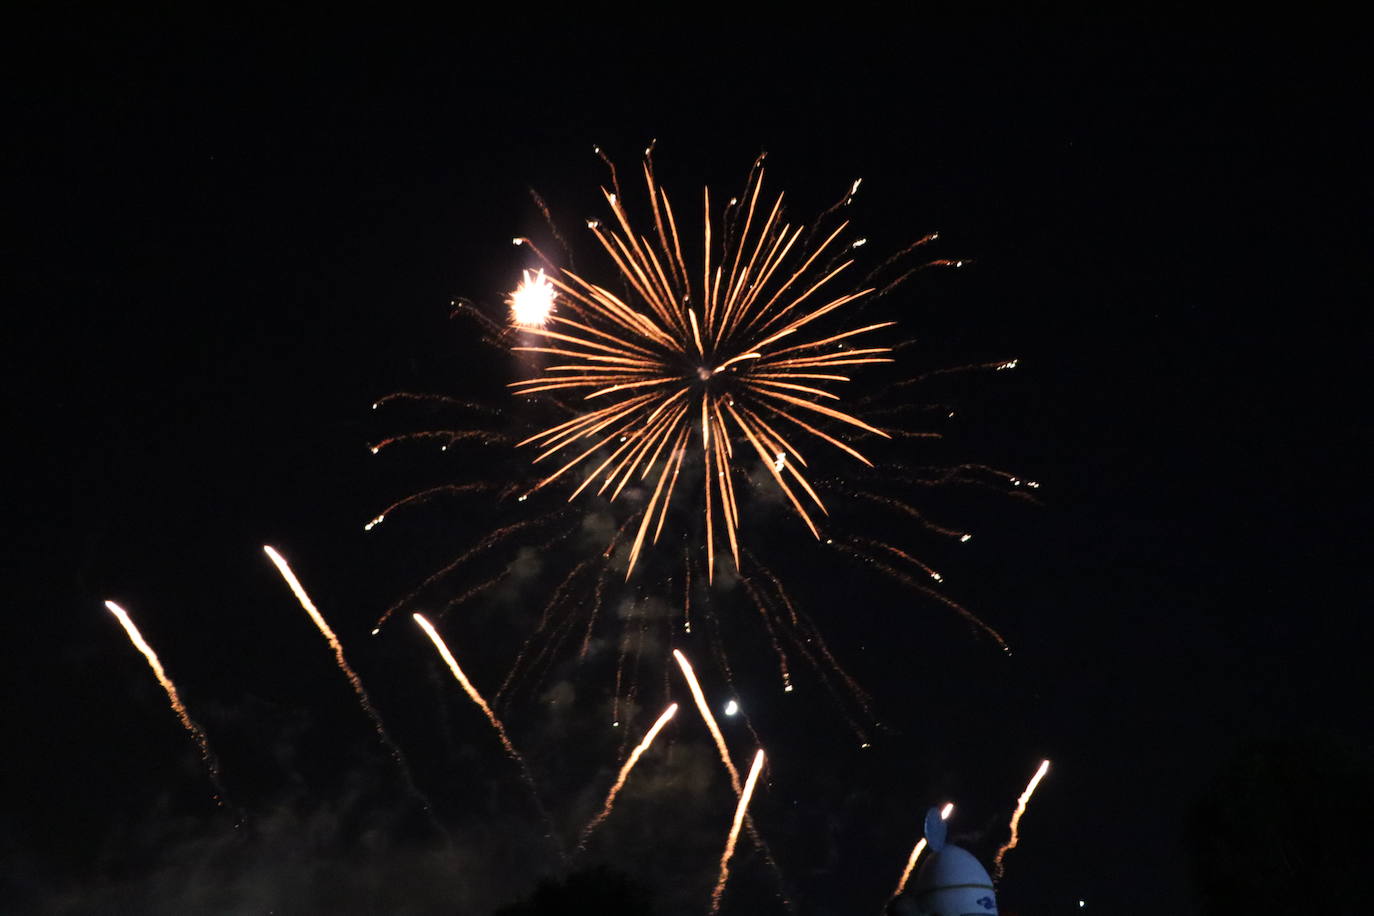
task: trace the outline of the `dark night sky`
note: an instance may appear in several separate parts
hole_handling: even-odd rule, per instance
[[[346,911],[487,912],[558,870],[507,760],[408,624],[369,642],[370,623],[393,598],[492,520],[439,510],[364,536],[361,521],[438,466],[406,455],[372,458],[363,445],[393,430],[368,405],[397,389],[499,398],[469,325],[448,318],[454,296],[496,303],[526,264],[508,239],[540,228],[526,189],[538,188],[569,235],[598,210],[596,142],[628,168],[651,137],[669,189],[735,188],[760,149],[799,213],[819,211],[862,175],[857,229],[881,252],[938,228],[941,257],[973,257],[974,266],[906,287],[921,352],[951,362],[1018,357],[1017,372],[969,376],[935,392],[960,406],[949,451],[1040,480],[1043,506],[978,497],[939,504],[979,533],[966,549],[934,548],[949,593],[1003,631],[1016,653],[1007,660],[932,602],[873,585],[871,610],[854,610],[850,580],[803,575],[793,587],[868,687],[890,729],[864,752],[814,683],[786,699],[760,674],[752,703],[774,763],[758,817],[802,913],[877,912],[915,836],[924,806],[952,798],[961,806],[954,837],[988,858],[1018,793],[1042,756],[1056,763],[1030,810],[1000,894],[1006,912],[1193,913],[1184,833],[1191,806],[1222,763],[1254,740],[1370,742],[1367,491],[1363,436],[1374,207],[1368,65],[1348,26],[1208,22],[1184,31],[1177,17],[1092,24],[983,18],[696,24],[359,22],[326,30],[281,23],[87,20],[33,26],[8,64],[10,206],[23,239],[11,248],[9,322],[12,475],[5,651],[8,801],[0,821],[6,911]],[[671,913],[703,902],[730,810],[729,791],[694,720],[682,726],[666,776],[625,801],[591,856],[641,876]],[[577,825],[609,780],[616,745],[535,695],[507,712],[562,825]],[[414,811],[322,645],[258,550],[280,546],[332,621],[450,833],[447,853]],[[109,597],[132,610],[221,755],[230,792],[255,822],[237,835],[209,802],[199,764],[146,669],[100,604]],[[498,680],[517,647],[513,591],[451,622],[479,684]],[[725,910],[780,913],[765,865],[744,851]],[[596,667],[564,679],[584,699],[607,689]],[[1315,844],[1351,826],[1312,824]],[[661,679],[662,659],[645,658],[647,683]]]

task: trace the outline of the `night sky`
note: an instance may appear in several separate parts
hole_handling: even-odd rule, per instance
[[[1200,913],[1190,875],[1199,801],[1236,756],[1265,743],[1371,752],[1366,376],[1374,205],[1367,51],[1344,24],[1193,22],[1181,10],[1117,23],[974,19],[640,20],[293,23],[85,16],[17,29],[6,82],[12,240],[6,327],[11,470],[4,652],[7,728],[0,903],[7,912],[487,912],[527,896],[540,880],[604,862],[644,884],[663,913],[704,912],[733,804],[728,782],[690,705],[635,773],[615,813],[573,865],[561,866],[517,770],[408,619],[368,637],[381,610],[515,509],[508,504],[441,502],[364,534],[375,511],[414,488],[505,473],[510,453],[449,460],[429,446],[369,454],[367,444],[434,418],[369,409],[391,391],[432,391],[519,411],[502,386],[519,373],[449,306],[462,296],[498,309],[530,259],[510,238],[548,232],[528,190],[536,189],[589,271],[606,271],[583,224],[604,212],[598,144],[629,174],[652,139],[661,182],[678,197],[737,191],[760,151],[798,216],[820,212],[862,176],[851,219],[876,257],[938,229],[931,256],[973,261],[963,269],[919,274],[892,297],[916,369],[1017,358],[1017,370],[941,377],[917,395],[954,409],[938,447],[907,439],[911,462],[979,461],[1039,482],[1038,505],[984,491],[891,491],[976,534],[967,545],[916,535],[909,543],[946,576],[942,589],[1006,636],[1010,658],[942,605],[820,552],[800,524],[763,505],[752,533],[875,704],[867,749],[812,672],[793,658],[797,690],[783,695],[771,649],[734,588],[715,596],[737,681],[732,695],[701,631],[679,638],[715,699],[737,696],[770,752],[770,773],[753,810],[798,913],[878,913],[931,805],[956,801],[951,838],[989,862],[1020,792],[1042,758],[1055,762],[1023,821],[998,898],[1006,913]],[[611,604],[589,661],[559,660],[546,683],[501,708],[566,844],[596,808],[616,770],[621,734],[607,725],[619,624]],[[515,575],[444,617],[443,630],[479,688],[495,690],[558,575],[604,543],[593,535],[518,553]],[[336,630],[436,814],[426,820],[313,628],[260,551],[265,542],[281,549]],[[128,607],[208,734],[245,827],[214,806],[201,764],[146,666],[101,604],[108,598]],[[1335,784],[1333,815],[1293,814],[1293,797],[1255,795],[1306,847],[1339,850],[1363,828]],[[742,841],[724,912],[783,912],[773,871]],[[643,707],[629,728],[637,737],[671,697],[689,703],[663,642],[640,656]],[[742,720],[723,722],[741,769],[755,746]],[[673,610],[664,562],[639,592]]]

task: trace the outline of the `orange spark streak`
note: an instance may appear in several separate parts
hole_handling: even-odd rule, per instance
[[[404,753],[390,736],[378,711],[373,704],[359,676],[346,659],[341,643],[298,580],[290,566],[277,550],[265,544],[263,549],[301,605],[333,650],[337,666],[344,673],[356,696],[362,709],[372,722],[376,733],[399,768],[408,788],[425,810],[433,816],[432,805],[427,796],[419,789]]]
[[[909,857],[895,889],[891,897],[895,898],[901,895],[919,857],[928,844],[924,835],[915,845]],[[947,820],[952,813],[954,806],[952,802],[946,804],[941,813],[941,820]]]
[[[719,867],[719,877],[712,894],[711,913],[718,911],[729,873],[729,861],[733,855],[740,830],[745,818],[747,810],[765,759],[764,751],[760,748],[756,754],[738,803]]]
[[[1048,772],[1051,763],[1047,758],[1042,763],[1019,798],[1009,826],[1010,834],[1008,841],[997,852],[994,862],[994,869],[995,877],[1000,881],[1004,868],[1003,863],[1006,853],[1015,848],[1019,841],[1018,826],[1030,799],[1039,783]]]
[[[444,641],[430,622],[418,612],[411,616],[428,635],[453,675],[467,695],[484,713],[496,732],[504,749],[507,753],[524,767],[523,760],[510,741],[502,723],[470,681],[457,663]]]
[[[184,729],[189,733],[197,747],[214,789],[213,799],[220,807],[230,807],[222,781],[218,760],[210,748],[206,735],[197,723],[191,719],[174,683],[167,674],[157,655],[141,634],[124,609],[113,601],[106,600],[104,605],[119,621],[131,642],[144,657],[167,695],[171,706]]]
[[[742,790],[738,772],[731,759],[722,734],[708,704],[690,663],[679,649],[674,649],[673,654],[679,665],[687,682],[695,703],[717,746],[721,758],[730,776],[732,787],[738,797]]]
[[[663,713],[647,733],[639,745],[634,749],[621,769],[616,781],[609,792],[602,809],[584,829],[578,845],[579,849],[583,848],[594,829],[602,823],[611,812],[615,799],[623,787],[630,772],[644,752],[646,752],[657,735],[675,715],[679,704],[673,703]]]
[[[539,795],[533,778],[524,759],[515,748],[509,738],[501,721],[466,676],[443,640],[431,623],[418,612],[411,616],[429,637],[454,676],[466,694],[484,713],[495,731],[505,751],[518,766],[536,807],[549,829],[548,838],[552,840],[562,858],[563,851],[554,834],[551,821]]]

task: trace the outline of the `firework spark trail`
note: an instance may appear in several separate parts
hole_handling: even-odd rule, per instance
[[[1018,803],[1011,819],[1009,827],[1010,835],[1008,840],[997,852],[994,861],[994,875],[999,881],[1003,875],[1005,854],[1017,846],[1019,839],[1018,829],[1020,820],[1024,813],[1030,799],[1039,783],[1048,772],[1051,763],[1047,758],[1041,764],[1024,791],[1018,799]]]
[[[507,734],[503,724],[464,673],[444,641],[430,622],[422,614],[414,613],[411,618],[424,630],[466,694],[485,714],[496,733],[506,753],[518,766],[536,807],[548,830],[547,836],[557,849],[560,858],[564,857],[563,849],[558,840],[548,813],[539,794],[533,777],[524,759],[514,747]]]
[[[454,677],[468,696],[483,712],[496,732],[503,747],[509,756],[519,764],[523,770],[527,770],[523,760],[512,744],[502,723],[462,670],[444,641],[430,622],[422,614],[416,613],[411,617],[427,634],[446,663]]]
[[[597,558],[591,557],[577,563],[554,591],[548,602],[544,605],[539,623],[534,631],[524,642],[495,696],[495,702],[499,705],[503,705],[508,689],[512,689],[519,681],[522,668],[526,668],[525,662],[531,646],[536,638],[544,633],[549,624],[552,612],[562,598],[570,589],[575,579],[595,562]]]
[[[723,763],[730,777],[732,788],[737,796],[741,793],[742,789],[738,772],[730,757],[726,743],[689,661],[680,650],[674,649],[673,654],[681,669],[695,703],[716,745]]]
[[[271,546],[264,545],[263,549],[301,605],[328,643],[334,654],[337,666],[346,677],[356,696],[360,706],[373,724],[375,732],[398,767],[409,791],[427,813],[435,827],[447,835],[446,831],[436,819],[431,801],[421,790],[415,780],[405,755],[386,729],[380,714],[373,704],[359,676],[347,660],[339,639],[317,608],[282,555]]]
[[[610,814],[617,796],[623,787],[630,773],[640,758],[648,749],[657,735],[675,715],[679,704],[673,703],[662,714],[646,734],[639,745],[635,747],[620,771],[616,780],[608,794],[601,810],[584,829],[578,845],[579,850],[584,848],[591,834]]]
[[[718,881],[713,891],[710,911],[714,913],[718,911],[729,873],[729,862],[733,855],[740,830],[746,816],[747,810],[765,759],[764,751],[760,748],[756,754],[742,792],[740,796],[720,864]]]
[[[157,655],[141,634],[125,610],[115,602],[107,600],[104,605],[120,622],[132,644],[142,654],[166,693],[172,708],[184,728],[196,744],[214,791],[213,797],[217,805],[233,811],[239,824],[243,822],[242,817],[230,803],[222,781],[218,759],[211,750],[205,733],[189,714],[174,683],[167,674]]]
[[[912,850],[890,899],[894,899],[902,894],[917,861],[927,845],[926,837],[922,836]],[[940,814],[942,820],[948,820],[954,809],[953,802],[946,804]]]
[[[787,656],[779,640],[771,618],[772,609],[766,601],[764,596],[747,577],[741,576],[740,580],[760,616],[763,622],[772,647],[778,660],[781,679],[785,693],[793,690]]]
[[[738,771],[732,761],[722,733],[706,699],[690,663],[679,649],[674,649],[673,654],[681,669],[695,703],[715,742],[722,761],[730,777],[732,789],[738,798],[743,792]],[[752,841],[763,855],[778,881],[780,897],[788,909],[792,910],[792,902],[785,889],[780,869],[769,848],[747,815],[746,824]]]
[[[364,530],[369,531],[381,524],[396,510],[412,505],[426,503],[439,494],[462,494],[472,492],[488,492],[495,487],[489,483],[479,482],[463,484],[448,484],[432,487],[405,497],[392,503],[375,516],[364,525]]]
[[[415,598],[418,594],[450,573],[477,554],[489,549],[528,527],[553,520],[549,517],[537,517],[516,522],[492,531],[474,546],[428,577],[418,586],[405,596],[391,605],[374,624],[373,635],[377,634],[395,612]]]
[[[915,590],[930,597],[952,609],[972,625],[993,639],[1002,651],[1008,655],[1012,654],[1010,647],[999,632],[966,608],[937,591],[912,578],[904,572],[852,546],[836,541],[833,546]]]

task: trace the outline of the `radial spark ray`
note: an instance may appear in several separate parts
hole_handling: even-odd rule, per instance
[[[391,737],[384,724],[379,711],[374,706],[359,676],[348,662],[339,639],[317,608],[282,555],[270,545],[264,545],[263,549],[301,605],[328,643],[334,654],[336,663],[349,682],[361,707],[373,724],[375,732],[399,768],[408,789],[434,821],[432,804],[424,793],[419,789],[404,753]],[[443,828],[435,821],[435,827]]]
[[[1000,881],[1004,870],[1004,859],[1007,853],[1016,847],[1019,841],[1019,822],[1025,811],[1032,795],[1040,782],[1048,772],[1051,762],[1047,759],[1043,761],[1019,798],[1017,806],[1012,816],[1009,827],[1009,837],[1006,843],[997,851],[994,862],[994,876]]]
[[[196,745],[214,790],[214,799],[219,806],[231,808],[221,777],[219,762],[211,749],[204,731],[190,716],[175,684],[167,674],[157,654],[145,640],[125,610],[115,602],[107,600],[104,605],[119,621],[131,642],[144,657],[168,697],[171,706],[183,727]]]
[[[615,223],[589,222],[589,227],[617,269],[619,283],[604,286],[549,264],[556,307],[532,309],[545,320],[529,322],[519,317],[537,287],[528,275],[510,302],[521,307],[514,321],[539,344],[513,348],[554,358],[537,375],[510,385],[523,396],[549,392],[579,396],[587,409],[520,442],[540,449],[534,463],[554,459],[535,491],[575,471],[584,475],[570,499],[600,480],[597,491],[615,499],[631,479],[647,481],[648,497],[629,556],[627,579],[647,541],[656,543],[687,455],[700,460],[708,577],[713,575],[717,539],[722,536],[738,567],[740,510],[735,487],[747,477],[742,458],[755,455],[813,536],[820,537],[815,514],[828,512],[809,477],[799,443],[820,441],[866,464],[872,463],[845,440],[818,427],[833,422],[849,430],[889,438],[888,433],[833,405],[841,400],[832,388],[849,381],[850,367],[891,361],[888,346],[866,346],[858,339],[893,322],[818,331],[813,323],[869,295],[873,288],[838,293],[835,282],[853,263],[839,237],[848,225],[843,222],[816,245],[806,227],[785,222],[781,196],[760,202],[764,170],[760,161],[751,172],[741,208],[733,203],[714,226],[710,193],[704,193],[700,268],[690,266],[669,197],[658,185],[647,153],[642,170],[654,229],[652,237],[634,229],[619,192],[603,191]]]
[[[927,846],[927,839],[923,835],[915,845],[912,850],[891,897],[895,898],[901,895],[920,856]],[[948,820],[954,809],[953,802],[946,804],[941,811],[941,820]]]
[[[729,873],[729,862],[733,855],[741,827],[744,822],[749,804],[765,759],[764,750],[758,749],[738,802],[719,868],[719,877],[712,894],[711,913],[718,911]]]
[[[616,798],[625,784],[630,773],[640,758],[648,749],[657,735],[675,715],[678,709],[678,703],[673,703],[661,715],[647,733],[639,745],[635,747],[622,767],[614,784],[609,792],[601,810],[584,829],[578,845],[579,850],[585,846],[591,834],[610,814]]]

